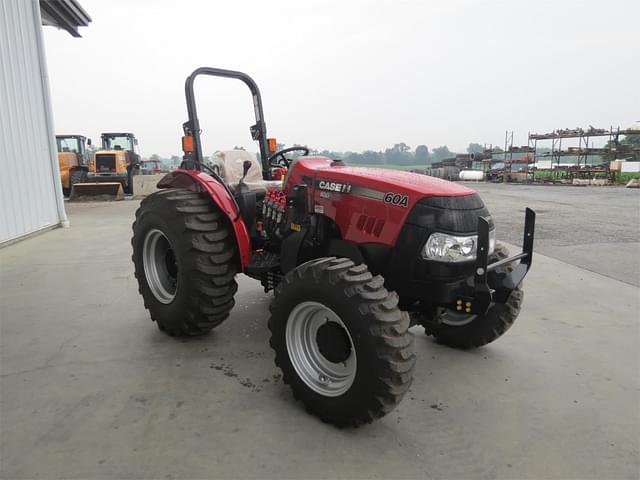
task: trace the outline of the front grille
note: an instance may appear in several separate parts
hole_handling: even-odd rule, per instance
[[[430,197],[417,201],[404,223],[426,228],[429,232],[436,231],[458,234],[472,234],[477,232],[478,216],[489,217],[490,228],[493,228],[493,222],[483,202],[477,194],[460,196],[446,197]]]
[[[116,172],[116,154],[96,154],[96,173]]]

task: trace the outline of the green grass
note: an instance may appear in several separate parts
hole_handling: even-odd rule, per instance
[[[634,179],[640,179],[640,172],[626,172],[622,173],[622,171],[619,175],[619,180],[622,182],[626,183],[631,180]]]
[[[567,172],[561,171],[551,173],[551,172],[536,171],[534,174],[536,179],[548,178],[555,179],[563,179],[567,177]],[[626,172],[618,174],[615,180],[619,183],[626,183],[630,180],[640,178],[640,172]],[[598,173],[594,175],[597,178],[603,178],[607,177],[606,173]]]

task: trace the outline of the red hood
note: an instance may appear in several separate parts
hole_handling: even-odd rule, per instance
[[[455,183],[429,176],[397,170],[390,169],[346,166],[330,166],[334,162],[326,157],[310,157],[300,157],[295,164],[295,169],[311,175],[316,174],[319,178],[325,176],[334,181],[349,182],[355,185],[362,186],[381,191],[395,191],[416,196],[462,196],[474,194],[473,190]]]

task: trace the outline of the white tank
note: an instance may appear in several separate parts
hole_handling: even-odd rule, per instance
[[[464,170],[460,172],[459,176],[460,180],[469,181],[480,181],[484,179],[484,172],[477,170]]]

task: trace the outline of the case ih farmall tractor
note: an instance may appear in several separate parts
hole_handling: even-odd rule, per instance
[[[268,324],[276,363],[297,399],[321,419],[339,426],[357,426],[387,414],[400,402],[412,382],[415,359],[410,327],[419,324],[442,344],[458,348],[480,347],[500,337],[514,323],[523,302],[522,281],[532,263],[535,213],[527,208],[522,252],[510,258],[505,248],[495,243],[495,228],[479,195],[463,186],[426,176],[399,171],[350,167],[339,160],[310,155],[305,147],[274,151],[275,140],[267,139],[260,92],[255,82],[245,73],[211,68],[198,68],[185,80],[188,120],[184,125],[182,166],[159,181],[160,191],[145,198],[136,213],[132,241],[135,272],[146,308],[160,329],[173,337],[205,335],[229,316],[237,289],[235,277],[240,272],[260,281],[266,291],[275,290]],[[243,151],[226,152],[224,159],[225,180],[205,166],[193,88],[196,77],[203,75],[232,78],[245,82],[252,94],[257,123],[249,129],[260,150],[260,159]],[[272,169],[288,168],[283,181],[272,181]],[[300,150],[303,155],[290,162],[285,153]]]

